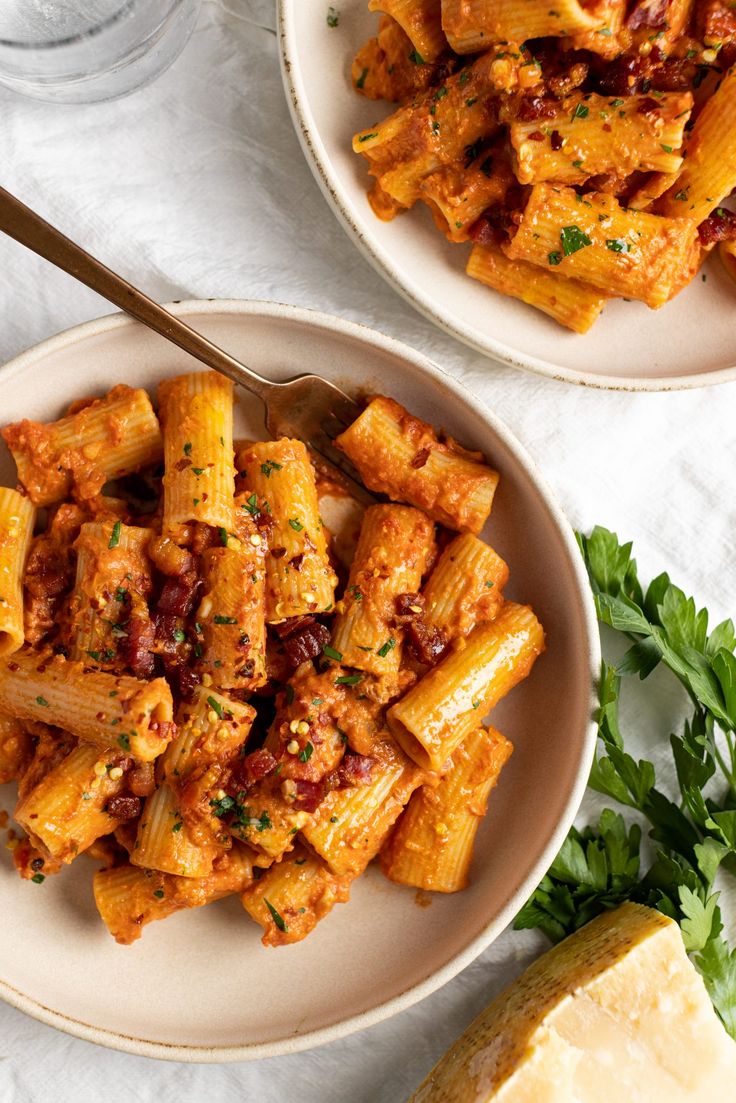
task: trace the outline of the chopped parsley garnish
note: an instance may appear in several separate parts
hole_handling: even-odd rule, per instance
[[[201,467],[192,467],[192,471],[196,476],[200,476],[203,473],[205,469]]]
[[[573,112],[571,117],[571,121],[573,121],[577,118],[586,118],[589,114],[589,110],[588,106],[582,103],[578,103],[575,108]]]
[[[219,527],[218,530],[221,545],[227,548],[228,542],[228,533],[226,527]]]
[[[46,698],[40,695],[36,697],[36,703],[43,707],[50,707],[49,703]]]
[[[129,735],[124,733],[118,736],[117,742],[122,749],[126,751],[130,751],[130,740]]]
[[[185,633],[182,629],[177,628],[173,631],[172,635],[174,640],[179,643],[184,642],[185,638],[186,638]]]
[[[265,477],[269,478],[273,470],[281,470],[283,465],[271,460],[266,460],[260,467],[262,473]]]
[[[426,64],[425,60],[419,52],[414,48],[408,55],[409,60],[418,65],[422,65]]]
[[[572,162],[573,166],[579,169],[583,167],[583,161],[581,160],[576,160]]]
[[[350,594],[356,602],[362,601],[363,595],[359,588],[355,586],[351,586],[349,590]]]
[[[618,253],[630,252],[630,247],[628,243],[620,239],[606,239],[606,247],[611,251]]]
[[[670,154],[673,152],[673,147],[669,145],[662,143],[661,142],[661,147],[664,152]]]
[[[493,162],[493,158],[489,155],[482,163],[480,166],[480,170],[486,177],[490,177],[492,169]]]
[[[335,661],[340,662],[344,656],[340,652],[328,645],[324,645],[322,649],[324,655],[329,658]]]
[[[337,27],[339,24],[339,12],[334,7],[330,6],[327,13],[326,20],[328,27],[333,28]]]
[[[362,680],[363,674],[355,674],[353,675],[347,675],[336,678],[335,686],[342,685],[352,686],[359,683]]]
[[[477,101],[477,97],[472,97],[467,99],[466,98],[465,104],[468,108],[473,106]]]
[[[377,654],[381,657],[386,657],[391,650],[395,648],[396,644],[396,640],[392,637],[387,640],[378,650],[377,648]]]
[[[172,833],[176,833],[180,832],[183,826],[183,822],[179,819],[172,827]]]
[[[364,87],[366,77],[369,71],[368,68],[364,68],[356,82],[356,87],[359,89],[363,89]]]
[[[304,527],[298,519],[294,518],[290,518],[288,521],[289,526],[295,531],[298,532],[302,531]]]
[[[119,545],[121,529],[121,521],[118,520],[114,523],[111,534],[108,546],[109,549],[113,549]]]
[[[257,502],[257,497],[255,493],[252,493],[241,507],[253,516],[258,516],[260,512]]]
[[[563,252],[566,257],[592,244],[591,239],[576,225],[561,228],[560,236]]]
[[[183,449],[184,454],[188,457],[191,455],[192,449],[192,442],[188,442],[184,444]]]
[[[494,582],[492,581],[487,580],[485,583],[485,588],[490,589],[494,587]]]
[[[208,704],[217,715],[219,719],[224,719],[224,710],[222,705],[214,696],[208,696],[207,701]]]
[[[213,814],[219,818],[221,818],[226,815],[235,808],[236,803],[233,797],[227,795],[219,799],[210,800],[209,805],[213,810]]]
[[[268,909],[272,919],[278,929],[284,933],[288,932],[288,928],[283,918],[277,910],[268,899],[264,898],[264,901]]]
[[[675,195],[675,200],[686,201],[688,197],[687,189],[680,189]]]
[[[300,752],[298,756],[299,760],[303,763],[308,762],[312,755],[314,748],[312,742],[308,741],[304,748]]]
[[[165,894],[163,889],[157,889],[153,891],[153,896],[158,899],[163,899]]]
[[[234,625],[238,623],[236,618],[219,614],[215,615],[213,619],[215,624],[220,625]]]
[[[550,266],[556,266],[560,264],[562,260],[562,256],[558,251],[553,251],[548,254],[548,262]]]
[[[373,132],[363,135],[358,138],[359,143],[362,143],[373,138],[378,137],[378,132]],[[261,469],[266,476],[270,475],[270,471],[264,471],[265,465],[262,465]]]
[[[39,884],[43,883],[45,879],[45,875],[37,871],[31,878],[32,882]]]

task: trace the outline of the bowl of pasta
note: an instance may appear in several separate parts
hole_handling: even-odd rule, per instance
[[[297,440],[270,440],[252,398],[121,314],[83,325],[30,350],[2,369],[3,419],[0,465],[0,819],[8,844],[0,865],[0,894],[6,934],[0,954],[0,997],[40,1019],[86,1039],[140,1054],[194,1061],[242,1059],[293,1051],[329,1040],[393,1014],[437,988],[476,956],[514,916],[556,853],[582,797],[593,749],[592,694],[600,653],[591,596],[570,528],[525,452],[492,413],[424,357],[382,335],[338,319],[276,304],[212,301],[177,304],[172,309],[270,379],[315,370],[361,400],[362,413],[338,441],[373,497],[360,501]]]
[[[369,260],[414,306],[446,331],[499,361],[567,381],[614,388],[671,390],[736,378],[736,360],[731,321],[736,303],[736,215],[731,197],[736,188],[736,19],[720,1],[571,0],[561,7],[481,0],[349,0],[326,13],[319,5],[280,0],[280,30],[284,83],[298,135],[318,183],[343,225]]]

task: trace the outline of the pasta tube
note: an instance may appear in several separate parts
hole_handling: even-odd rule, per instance
[[[217,798],[222,770],[243,749],[256,713],[250,705],[230,700],[204,686],[197,686],[191,704],[182,704],[178,713],[178,731],[176,737],[167,747],[160,761],[158,789],[146,800],[130,862],[135,865],[188,877],[204,877],[210,875],[216,855],[222,850],[223,827],[215,815],[226,793]]]
[[[443,772],[450,757],[479,721],[506,693],[527,676],[544,646],[544,632],[530,607],[507,602],[496,620],[476,627],[467,638],[464,647],[452,651],[411,688],[408,693],[389,709],[387,717],[391,732],[408,755],[423,768]]]
[[[381,864],[384,873],[391,881],[427,890],[449,893],[461,890],[467,886],[475,836],[486,810],[488,797],[513,749],[511,743],[494,729],[479,727],[468,736],[453,754],[450,768],[436,786],[424,786],[415,793],[382,853]]]
[[[464,155],[462,159],[443,166],[426,177],[420,185],[421,197],[429,206],[438,227],[452,242],[468,241],[470,229],[485,211],[502,203],[515,180],[508,157],[500,147],[489,150],[483,148],[473,160],[475,150],[472,146]]]
[[[195,621],[200,653],[198,668],[201,674],[208,674],[216,688],[234,688],[252,691],[266,682],[265,651],[266,645],[264,544],[254,525],[250,525],[242,540],[226,535],[227,545],[208,549],[202,556],[201,574],[204,585],[204,595],[196,612]]]
[[[144,926],[153,921],[163,919],[181,910],[204,906],[229,895],[243,891],[253,881],[253,856],[246,847],[236,846],[220,857],[209,875],[199,879],[183,877],[129,865],[124,865],[96,872],[93,879],[95,903],[105,925],[118,943],[128,946],[140,937]]]
[[[59,727],[99,747],[121,749],[142,761],[152,761],[164,750],[173,732],[171,691],[163,677],[147,681],[85,669],[82,663],[65,660],[62,656],[22,649],[5,662],[0,662],[0,709],[22,720],[33,720]]]
[[[22,646],[24,641],[24,614],[22,584],[23,574],[31,542],[36,511],[29,500],[14,490],[0,487],[0,657],[7,656]]]
[[[120,751],[103,750],[91,744],[80,743],[28,793],[19,801],[14,814],[16,821],[54,858],[67,864],[100,837],[114,830],[119,821],[108,809],[109,800],[118,795],[125,784],[124,771],[118,764],[122,756]]]
[[[655,309],[661,306],[688,282],[696,272],[701,257],[696,223],[623,209],[609,194],[592,192],[580,197],[573,189],[538,183],[533,189],[517,233],[503,249],[510,259],[527,261],[564,276],[576,278],[612,294],[640,300]]]
[[[441,441],[431,426],[411,415],[394,400],[380,396],[373,399],[352,425],[336,439],[336,443],[355,465],[365,485],[371,490],[385,494],[394,501],[404,501],[427,513],[432,519],[452,529],[478,533],[488,519],[499,478],[498,474],[485,464],[481,454],[460,448],[451,438]]]
[[[233,401],[233,383],[214,371],[203,371],[163,380],[158,389],[159,411],[163,428],[165,457],[163,533],[179,538],[182,526],[191,521],[198,521],[231,532],[234,527]]]
[[[403,106],[386,119],[355,135],[352,149],[365,157],[382,191],[399,207],[410,208],[421,196],[420,186],[423,179],[442,165],[457,161],[467,148],[497,132],[498,126],[493,98],[493,57],[485,54],[461,73],[448,78],[440,88],[429,91],[410,104]]]
[[[332,646],[344,664],[391,680],[398,677],[404,630],[396,624],[395,600],[400,594],[417,592],[434,552],[434,526],[426,514],[407,506],[378,504],[366,510],[346,589],[333,627]]]
[[[468,275],[501,293],[518,299],[550,316],[556,321],[577,333],[586,333],[598,318],[609,297],[603,292],[576,279],[567,279],[553,270],[547,271],[526,261],[509,259],[497,244],[477,244],[473,246],[466,270]]]
[[[89,522],[82,525],[74,547],[77,553],[76,581],[71,606],[71,636],[69,654],[70,659],[92,662],[104,669],[116,669],[128,665],[126,659],[119,655],[119,646],[128,639],[128,625],[131,619],[142,618],[150,624],[146,599],[152,588],[151,567],[146,551],[152,530],[116,523]]]
[[[427,63],[434,62],[448,46],[442,29],[440,0],[369,0],[368,10],[383,12],[392,17],[401,27],[410,40],[418,55]]]
[[[146,392],[122,384],[115,387],[103,398],[76,404],[73,412],[55,423],[43,424],[25,420],[2,429],[2,435],[16,462],[19,478],[33,505],[46,506],[69,496],[73,491],[78,498],[93,498],[108,480],[125,475],[156,462],[161,457],[162,445],[159,425]]]
[[[335,904],[347,901],[351,878],[334,876],[321,860],[302,846],[296,848],[280,862],[270,867],[264,875],[243,893],[242,902],[245,909],[264,929],[262,941],[265,946],[278,946],[301,941],[332,908]]]
[[[384,739],[377,743],[370,760],[370,782],[333,790],[325,797],[313,819],[301,831],[302,836],[335,874],[354,877],[361,874],[380,849],[387,835],[414,791],[426,778],[426,774],[407,758],[393,740]]]
[[[134,848],[129,859],[133,865],[185,877],[202,878],[211,874],[217,848],[213,845],[201,845],[182,816],[177,795],[169,783],[164,781],[147,799],[139,824]]]
[[[636,171],[676,172],[682,163],[682,157],[678,152],[682,144],[684,127],[693,105],[691,93],[664,94],[657,99],[642,95],[615,98],[577,92],[559,103],[556,115],[541,120],[525,121],[515,118],[510,125],[509,133],[518,181],[523,184],[534,184],[549,180],[571,184],[582,183],[593,175],[610,173],[625,177]]]
[[[503,45],[509,42],[523,42],[529,39],[543,37],[564,37],[598,29],[603,23],[591,15],[575,0],[562,0],[551,8],[545,0],[532,0],[522,4],[517,0],[442,0],[442,26],[453,52],[463,54],[491,48],[496,43]]]
[[[704,220],[736,186],[736,66],[732,66],[698,116],[691,134],[686,159],[678,176],[656,207],[657,213],[670,218],[692,220],[696,225]]]
[[[301,441],[283,438],[279,440],[253,444],[239,453],[237,458],[239,475],[252,493],[244,499],[253,511],[263,509],[271,523],[268,552],[266,556],[266,618],[269,624],[293,617],[323,612],[333,607],[336,578],[329,563],[325,535],[319,513],[315,476],[306,447]]]
[[[503,589],[509,577],[508,566],[492,548],[471,534],[458,535],[444,550],[423,589],[425,624],[440,630],[447,641],[466,636],[476,624],[493,620],[503,606]]]

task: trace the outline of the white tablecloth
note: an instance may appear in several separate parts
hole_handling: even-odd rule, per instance
[[[657,394],[611,393],[556,383],[495,365],[440,333],[402,301],[364,261],[337,223],[313,181],[293,132],[280,82],[272,0],[206,0],[198,27],[183,56],[157,83],[119,102],[63,108],[20,99],[0,89],[0,182],[159,300],[214,297],[264,298],[319,308],[375,327],[414,345],[463,380],[505,420],[544,470],[574,525],[586,529],[599,522],[635,541],[642,578],[666,569],[719,618],[736,611],[736,495],[733,488],[736,384],[681,393]],[[544,942],[538,935],[507,933],[460,976],[422,1003],[382,1025],[311,1052],[250,1064],[188,1067],[106,1051],[66,1036],[0,1004],[0,1100],[4,1103],[198,1103],[203,1099],[317,1103],[400,1103],[459,1032]],[[0,239],[0,362],[59,330],[110,311],[100,298],[6,239]],[[633,703],[628,720],[641,736],[654,723],[660,733],[679,723],[683,699],[666,675],[656,674],[654,704]],[[637,333],[622,334],[621,356]]]

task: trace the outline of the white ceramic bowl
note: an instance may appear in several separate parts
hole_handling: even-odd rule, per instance
[[[736,339],[734,335],[736,288],[714,255],[700,277],[660,311],[652,311],[640,303],[612,301],[587,335],[574,335],[531,307],[492,291],[464,274],[470,245],[452,245],[435,229],[428,210],[422,205],[386,224],[375,218],[365,197],[370,179],[364,159],[352,153],[351,136],[391,112],[391,104],[369,102],[351,89],[350,64],[359,46],[376,30],[378,16],[367,12],[367,0],[344,0],[339,6],[339,23],[334,29],[326,26],[326,5],[311,0],[278,0],[284,82],[297,132],[315,177],[342,224],[371,263],[414,306],[443,329],[478,350],[508,364],[562,380],[618,389],[663,390],[711,384],[736,378]]]
[[[593,748],[592,688],[599,666],[598,635],[590,594],[571,530],[525,452],[487,408],[425,358],[385,336],[332,317],[269,303],[217,301],[176,304],[172,309],[257,370],[275,379],[313,370],[347,387],[389,393],[426,420],[444,426],[464,443],[484,450],[503,476],[486,536],[511,565],[510,595],[532,603],[548,632],[548,649],[529,678],[494,712],[494,720],[516,746],[480,833],[470,889],[456,896],[434,898],[430,907],[417,907],[414,891],[391,885],[374,869],[355,884],[349,904],[337,907],[305,942],[276,951],[261,947],[258,927],[248,920],[237,897],[151,925],[133,947],[117,946],[95,912],[91,886],[93,864],[82,857],[60,875],[37,885],[17,879],[7,850],[0,849],[0,912],[4,919],[0,949],[0,996],[33,1016],[83,1038],[139,1054],[183,1060],[218,1061],[282,1054],[331,1040],[393,1014],[432,992],[469,963],[512,919],[553,858],[573,818],[584,789]],[[117,381],[154,389],[161,378],[196,366],[190,358],[135,322],[116,315],[69,330],[24,354],[0,371],[3,420],[56,418],[74,397],[102,393]],[[262,433],[259,402],[240,393],[237,432]],[[13,485],[16,473],[3,444],[0,482]],[[0,787],[0,804],[12,809],[12,786]]]

